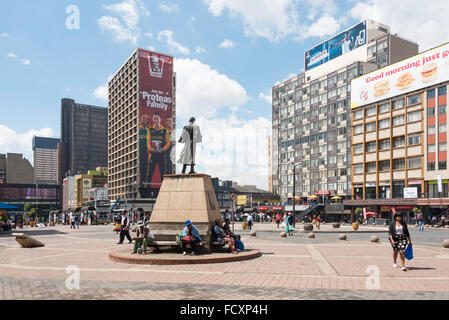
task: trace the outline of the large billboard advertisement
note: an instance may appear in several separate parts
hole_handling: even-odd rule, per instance
[[[366,22],[363,22],[349,29],[313,48],[305,52],[305,71],[307,71],[345,54],[353,50],[366,44],[367,43]]]
[[[415,56],[370,73],[355,79],[351,83],[351,108],[355,108],[411,92],[449,80],[449,43],[433,49],[432,49]]]
[[[140,193],[143,198],[151,198],[156,196],[162,184],[163,175],[172,173],[172,162],[171,155],[174,150],[173,141],[170,137],[174,134],[173,103],[173,57],[139,49],[139,149],[139,164],[140,168],[139,181],[139,189]]]

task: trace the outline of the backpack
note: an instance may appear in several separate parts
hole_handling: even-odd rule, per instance
[[[240,250],[244,250],[244,245],[242,241],[240,240],[236,240],[235,247],[236,249]]]

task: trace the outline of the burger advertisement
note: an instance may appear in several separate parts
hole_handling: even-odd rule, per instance
[[[352,109],[411,92],[449,80],[449,44],[448,44],[429,50],[418,55],[375,71],[352,80],[351,85],[351,107]]]

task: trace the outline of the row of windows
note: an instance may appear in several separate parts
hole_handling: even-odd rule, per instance
[[[370,162],[365,164],[365,171],[363,164],[358,164],[353,166],[353,173],[356,174],[371,173],[375,173],[377,170],[376,166],[376,162]],[[407,168],[411,169],[414,168],[422,168],[422,156],[417,157],[409,157],[407,160]],[[404,158],[400,159],[394,159],[392,162],[392,170],[401,170],[405,169],[405,159]],[[378,161],[379,171],[390,171],[390,165],[391,163],[390,160]]]
[[[365,143],[365,151],[364,151],[363,147],[363,143],[359,144],[355,144],[353,147],[353,151],[354,155],[361,154],[367,152],[372,152],[376,151],[376,144],[378,144],[379,151],[390,149],[390,139],[386,139],[380,140],[376,143],[376,141],[368,142]],[[408,146],[415,145],[419,145],[421,142],[421,133],[408,134]],[[405,136],[401,136],[392,138],[392,142],[393,148],[399,148],[405,146]]]
[[[415,111],[407,114],[407,119],[408,123],[422,120],[422,111]],[[393,117],[391,123],[394,126],[402,125],[405,124],[405,115],[400,115],[402,116]],[[390,119],[384,119],[378,121],[378,128],[381,129],[390,128]],[[376,122],[372,122],[365,124],[365,132],[369,132],[376,131]],[[360,134],[364,132],[362,123],[361,125],[357,125],[353,127],[353,134]]]

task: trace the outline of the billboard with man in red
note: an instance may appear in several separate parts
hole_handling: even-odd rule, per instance
[[[173,57],[139,49],[139,150],[139,189],[140,193],[143,198],[155,198],[161,186],[164,174],[173,174],[173,166],[170,155],[173,146],[170,137],[174,129],[173,120]]]

